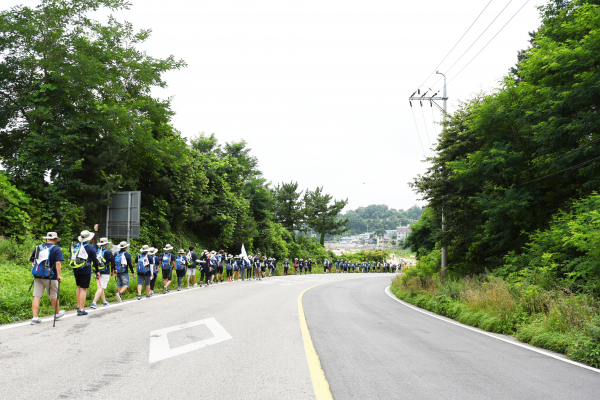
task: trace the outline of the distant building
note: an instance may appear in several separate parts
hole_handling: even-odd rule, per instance
[[[400,239],[405,239],[412,231],[410,227],[408,226],[404,227],[400,226],[402,227],[397,227],[396,232],[397,230],[397,238]]]

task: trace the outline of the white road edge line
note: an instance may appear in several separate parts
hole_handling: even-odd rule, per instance
[[[553,358],[600,374],[600,369],[595,368],[575,361],[570,360],[534,347],[523,343],[515,342],[503,338],[477,328],[472,327],[453,320],[450,320],[445,317],[442,317],[426,310],[424,310],[411,304],[405,302],[397,298],[391,291],[389,285],[385,289],[385,293],[394,300],[407,307],[429,316],[464,328],[490,337],[504,342],[513,345]]]

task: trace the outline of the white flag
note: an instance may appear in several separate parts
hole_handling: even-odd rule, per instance
[[[245,260],[249,262],[249,261],[245,248],[244,244],[242,244],[241,250],[241,254],[244,260]]]
[[[82,245],[81,244],[80,250],[77,256],[78,258],[87,260],[88,259],[88,255],[86,251],[84,246]]]

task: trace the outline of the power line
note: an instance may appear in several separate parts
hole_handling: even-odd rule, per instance
[[[507,4],[496,16],[484,30],[475,40],[465,51],[445,72],[448,73],[465,55],[482,36],[491,26],[496,20],[510,4],[513,0],[510,0]],[[433,86],[434,86],[443,78],[439,78],[434,84]]]
[[[414,114],[414,111],[412,106],[411,105],[411,110],[415,124],[417,131],[420,143],[423,151],[424,157],[427,157],[425,153],[425,152],[421,139],[417,123],[416,118]]]
[[[534,169],[552,162],[567,156],[578,151],[593,145],[594,144],[600,142],[600,138],[572,150],[546,162],[541,164],[539,164],[519,173],[519,174],[522,173],[527,172]]]
[[[426,121],[425,119],[423,107],[421,107],[424,123],[425,128],[426,132],[426,135],[428,142],[430,150],[431,153],[431,143],[428,136],[428,131]]]
[[[461,41],[464,37],[469,31],[475,23],[487,8],[489,5],[493,0],[490,0],[488,3],[473,22],[461,37],[452,48],[446,55],[438,65],[423,82],[420,86],[423,86],[425,83],[444,61]]]
[[[456,78],[474,59],[491,43],[494,39],[510,22],[523,8],[529,1],[530,0],[526,0],[524,4],[517,11],[502,27],[484,46],[464,67],[447,82],[446,86]]]
[[[578,169],[583,167],[597,160],[600,160],[600,157],[597,157],[590,160],[562,170],[542,177],[538,178],[522,184],[515,186],[517,187],[521,187],[531,183],[539,181],[559,174],[566,171]]]

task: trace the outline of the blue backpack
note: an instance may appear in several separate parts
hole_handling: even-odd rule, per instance
[[[127,273],[127,264],[121,264],[123,259],[124,256],[125,258],[125,252],[117,252],[115,256],[115,263],[116,269],[118,273]]]
[[[176,269],[178,270],[182,270],[186,268],[186,266],[187,260],[185,256],[178,256],[176,259]]]
[[[37,264],[37,259],[39,258],[39,254],[46,249],[43,245],[39,245],[35,250],[35,257],[34,264],[31,271],[34,278],[50,279],[54,277],[54,272],[50,265],[49,256],[51,249],[56,245],[52,245],[47,249],[48,253],[48,257],[43,261]]]
[[[150,271],[150,265],[147,254],[139,254],[138,259],[137,272],[142,273],[146,273]],[[146,265],[144,265],[145,260],[146,261]]]
[[[171,260],[170,253],[164,253],[162,257],[161,268],[164,269],[169,270],[171,269],[171,265],[170,260]]]

